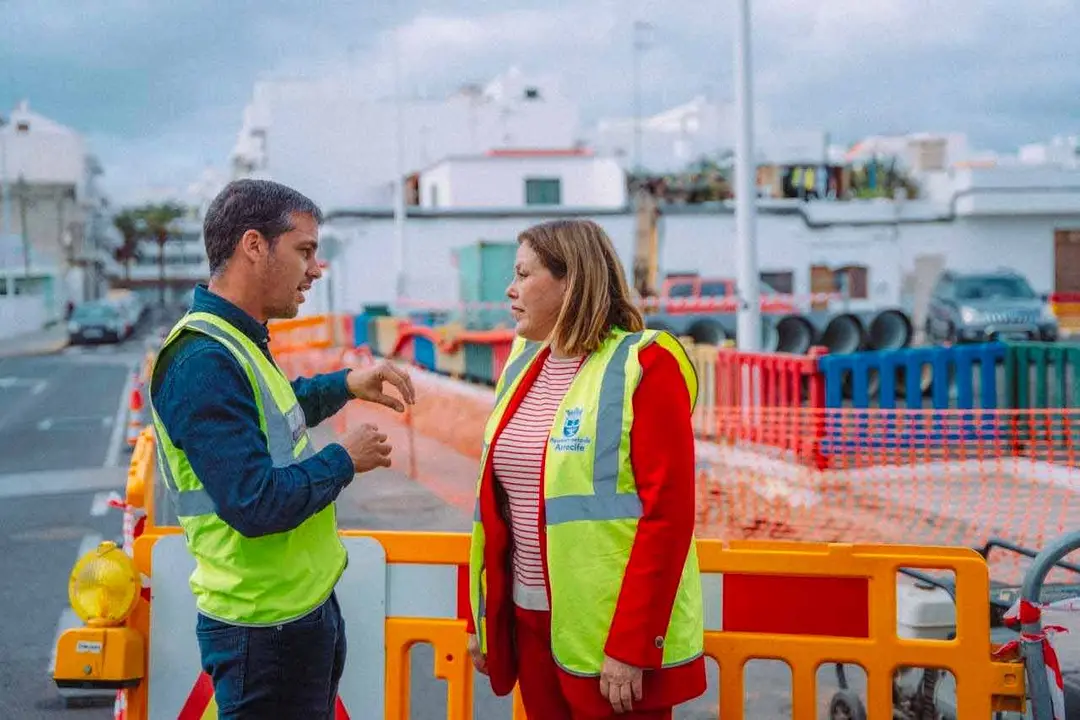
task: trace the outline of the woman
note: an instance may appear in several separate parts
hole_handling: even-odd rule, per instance
[[[495,694],[506,695],[518,683],[528,717],[546,720],[614,717],[652,719],[671,718],[672,707],[705,691],[701,585],[694,539],[694,440],[690,416],[698,392],[693,368],[682,346],[669,334],[645,330],[610,240],[597,224],[579,219],[540,224],[520,234],[513,281],[508,289],[518,337],[496,389],[496,405],[487,424],[470,559],[472,617],[469,623],[469,649],[477,670],[488,675]]]

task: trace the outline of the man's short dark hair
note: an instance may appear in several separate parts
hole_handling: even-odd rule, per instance
[[[232,256],[242,236],[249,230],[259,231],[272,246],[281,235],[293,229],[291,214],[296,213],[311,215],[317,223],[322,223],[322,214],[315,202],[290,187],[268,180],[242,179],[231,182],[217,195],[208,208],[203,225],[203,232],[211,277],[217,275]]]

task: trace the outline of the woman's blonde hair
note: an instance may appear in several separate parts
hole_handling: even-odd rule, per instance
[[[572,356],[588,354],[596,350],[612,328],[617,327],[630,332],[644,330],[644,320],[640,311],[633,303],[623,269],[609,237],[597,223],[589,220],[572,219],[551,221],[530,227],[519,235],[518,242],[527,244],[536,254],[544,266],[558,279],[566,279],[567,287],[551,340],[560,351]]]

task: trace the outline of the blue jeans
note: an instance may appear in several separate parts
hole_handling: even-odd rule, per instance
[[[345,627],[336,595],[332,594],[326,602],[304,617],[283,625],[267,627],[244,627],[227,624],[198,614],[196,630],[203,669],[213,681],[220,720],[244,720],[256,718],[330,720],[334,718],[337,692],[345,661],[346,651]]]

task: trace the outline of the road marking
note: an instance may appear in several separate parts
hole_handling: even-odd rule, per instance
[[[107,468],[112,467],[118,467],[123,436],[123,431],[128,410],[128,403],[132,390],[135,378],[134,374],[138,366],[136,362],[128,369],[127,378],[119,399],[118,406],[113,423],[106,456],[103,466]]]
[[[57,495],[77,492],[86,493],[107,490],[116,490],[122,493],[127,476],[121,468],[90,468],[21,472],[0,475],[0,500],[9,498]]]
[[[108,427],[114,420],[107,416],[69,416],[71,417],[45,418],[37,423],[37,429],[41,431],[48,431],[60,425],[99,423],[104,427]]]
[[[46,388],[48,384],[47,380],[22,378],[11,376],[0,377],[0,389],[10,389],[26,387],[30,387],[30,393],[34,395],[41,394]]]
[[[90,514],[95,517],[99,517],[103,516],[109,511],[110,507],[109,502],[113,499],[119,500],[121,499],[118,493],[114,491],[105,491],[96,493],[93,499]]]

